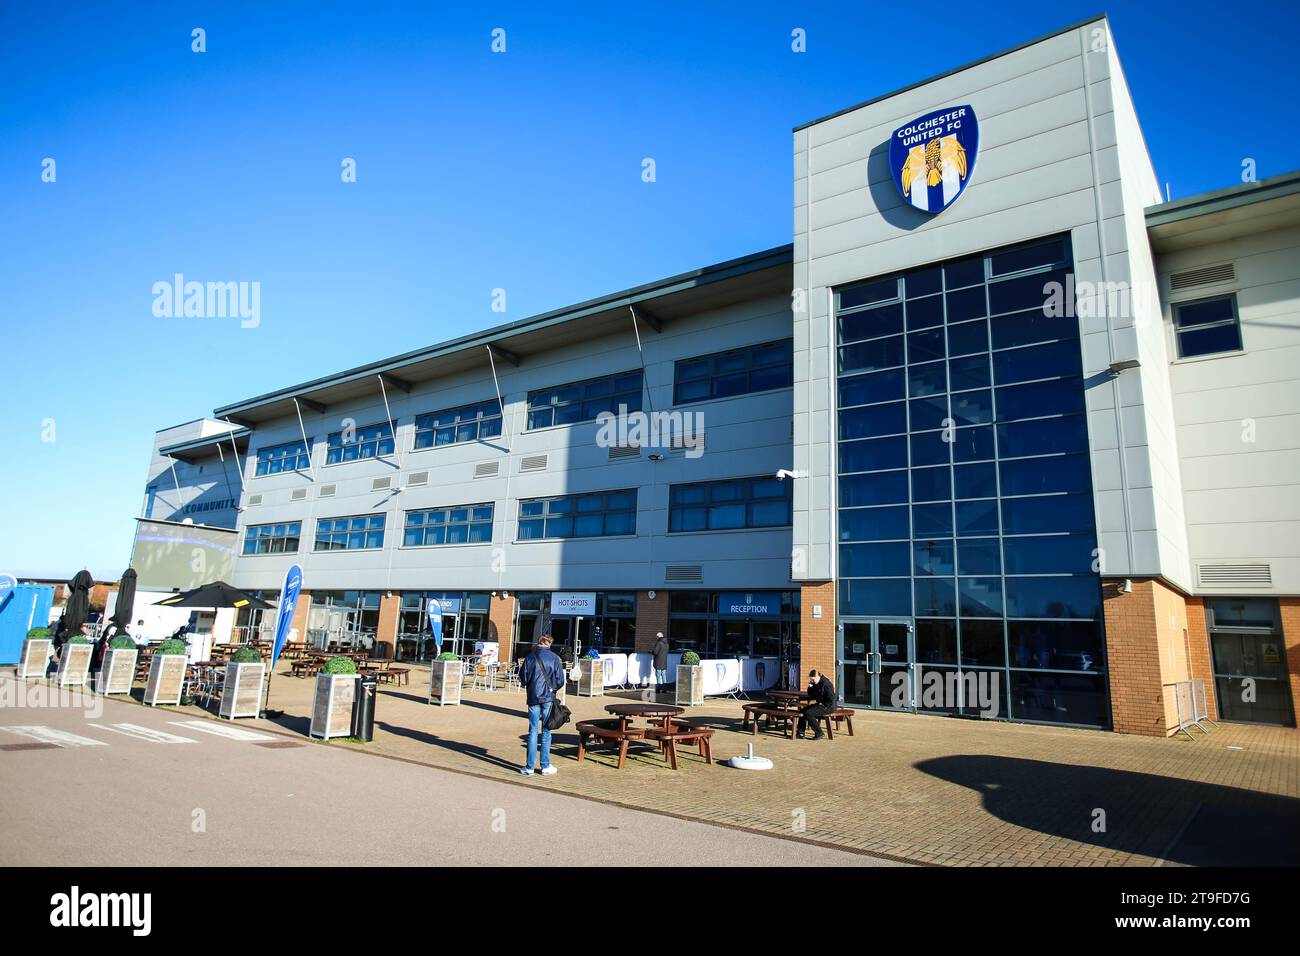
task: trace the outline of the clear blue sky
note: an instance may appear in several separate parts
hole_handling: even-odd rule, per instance
[[[1042,2],[933,4],[925,44],[909,43],[916,5],[867,3],[545,5],[385,3],[22,3],[0,0],[0,280],[4,301],[0,431],[0,571],[118,576],[128,560],[154,430],[206,415],[216,406],[487,326],[791,240],[791,127],[1101,12],[1100,5]],[[1243,156],[1257,159],[1260,178],[1300,167],[1296,112],[1296,3],[1124,2],[1107,11],[1158,174],[1177,197],[1237,183]],[[233,320],[155,318],[151,286],[178,271],[197,279],[261,282],[261,327],[244,330]],[[357,159],[358,183],[340,183],[341,158]],[[190,30],[207,30],[208,53],[192,54]],[[789,51],[794,27],[807,29],[808,53]],[[507,54],[489,52],[494,27],[507,30]],[[495,287],[507,289],[507,314],[489,310]],[[656,159],[658,182],[641,182],[641,159]],[[43,158],[57,161],[57,183],[40,182]],[[41,441],[45,419],[55,420],[55,442]]]

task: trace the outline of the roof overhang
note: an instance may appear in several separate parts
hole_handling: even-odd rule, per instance
[[[219,456],[231,450],[232,442],[237,453],[242,454],[248,450],[251,432],[249,428],[239,427],[227,432],[220,432],[204,437],[161,447],[158,451],[160,455],[191,463]]]
[[[791,294],[793,246],[786,245],[682,274],[351,369],[216,409],[214,416],[248,426],[296,414],[295,402],[319,410],[331,405],[377,394],[379,376],[383,376],[386,389],[409,389],[412,385],[471,370],[489,368],[489,349],[495,362],[517,365],[538,354],[578,342],[632,331],[631,312],[634,307],[643,334],[678,318],[771,294]]]
[[[1247,183],[1149,207],[1144,215],[1152,249],[1161,253],[1239,238],[1269,230],[1300,225],[1300,170],[1252,183]]]

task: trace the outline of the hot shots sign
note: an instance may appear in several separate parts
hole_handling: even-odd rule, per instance
[[[904,200],[918,210],[933,215],[945,210],[964,191],[974,167],[979,145],[978,122],[973,108],[967,104],[938,110],[916,118],[895,130],[890,140],[889,159],[891,174]]]
[[[550,611],[553,616],[594,617],[596,608],[596,592],[553,592],[551,596]]]

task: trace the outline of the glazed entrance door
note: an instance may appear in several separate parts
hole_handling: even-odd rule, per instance
[[[914,683],[915,646],[911,621],[883,619],[844,620],[838,639],[839,649],[838,685],[843,703],[851,706],[901,710],[915,710],[916,697]]]

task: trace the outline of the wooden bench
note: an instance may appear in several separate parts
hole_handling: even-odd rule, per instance
[[[631,727],[623,729],[618,719],[603,719],[578,722],[575,727],[579,737],[579,743],[577,760],[580,764],[584,759],[589,739],[619,745],[618,770],[624,767],[629,741],[645,739],[645,729]]]
[[[849,737],[854,736],[853,723],[853,710],[848,708],[839,708],[829,717],[836,727],[841,723],[846,723]],[[828,722],[828,733],[830,730],[830,726]]]
[[[753,735],[757,735],[759,727],[759,717],[765,718],[769,725],[780,722],[784,725],[783,733],[790,738],[794,738],[794,730],[801,715],[800,711],[768,704],[747,704],[742,707],[745,715],[742,729],[748,727]]]
[[[696,745],[700,754],[708,764],[712,764],[711,749],[711,741],[715,731],[712,728],[701,726],[688,719],[674,719],[668,728],[650,728],[646,730],[646,739],[658,742],[672,769],[678,769],[676,745],[680,743]]]

